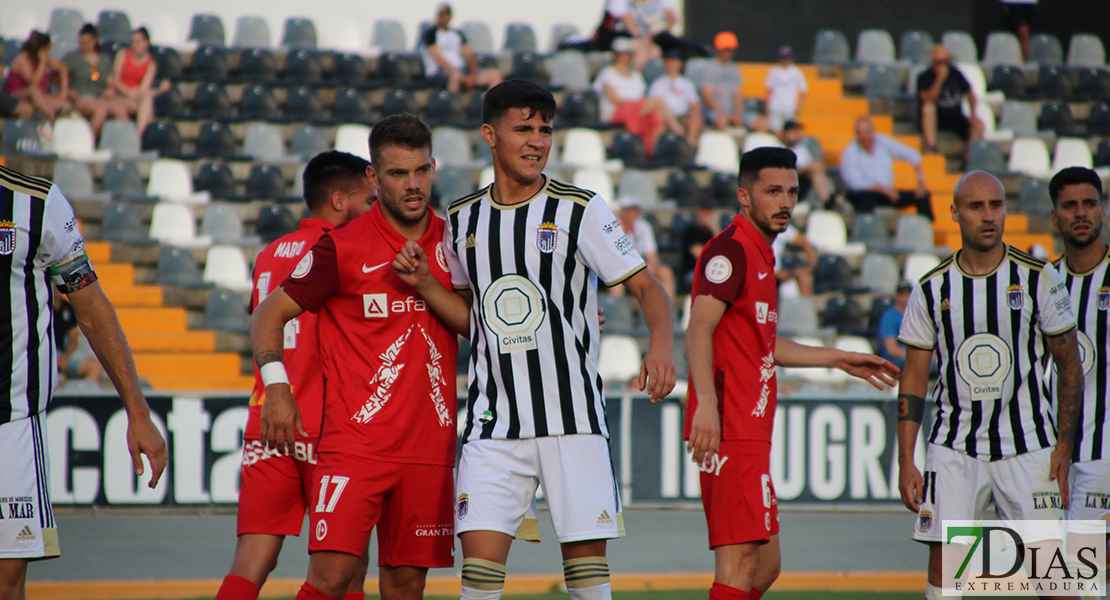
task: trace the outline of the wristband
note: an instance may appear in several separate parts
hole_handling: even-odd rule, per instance
[[[265,364],[259,368],[260,375],[265,387],[275,384],[282,383],[288,384],[289,382],[283,362],[276,361]]]

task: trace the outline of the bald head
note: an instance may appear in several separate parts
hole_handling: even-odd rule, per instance
[[[973,197],[985,197],[984,195],[1004,199],[1006,190],[998,178],[984,171],[970,171],[961,177],[956,184],[953,192],[955,204],[965,204]]]
[[[990,252],[1001,243],[1006,215],[1005,191],[1000,181],[992,175],[983,171],[971,171],[959,179],[954,190],[954,201],[951,210],[953,220],[959,224],[963,247],[978,252]]]
[[[875,141],[875,130],[874,125],[870,117],[862,116],[855,120],[855,132],[857,141],[866,151],[871,152]]]

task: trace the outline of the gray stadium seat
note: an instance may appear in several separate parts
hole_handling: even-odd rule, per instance
[[[495,52],[493,42],[492,33],[487,23],[479,21],[472,21],[461,24],[460,29],[466,38],[468,44],[475,53],[480,54],[491,54]]]
[[[867,74],[865,82],[865,95],[869,98],[891,98],[900,97],[906,95],[903,91],[904,83],[899,68],[892,64],[872,64],[867,67]]]
[[[134,122],[127,120],[110,119],[104,123],[101,132],[99,148],[105,150],[109,150],[115,159],[156,158],[156,155],[150,154],[144,155],[141,149],[139,133]]]
[[[72,39],[75,43],[78,36],[78,32],[85,22],[84,17],[80,11],[72,8],[55,8],[50,13],[47,31],[50,35],[54,45],[57,45],[59,41]]]
[[[970,143],[969,147],[968,170],[982,170],[999,176],[1007,172],[1006,160],[1000,147],[996,142],[988,140],[978,140]]]
[[[1049,215],[1052,209],[1052,203],[1048,188],[1048,182],[1034,178],[1027,178],[1022,181],[1018,205],[1019,211],[1033,215]]]
[[[370,45],[379,48],[384,52],[403,52],[407,50],[405,33],[402,24],[398,21],[390,19],[378,19],[374,24]]]
[[[647,62],[642,70],[642,74],[646,84],[649,88],[654,81],[665,74],[664,65],[662,59],[652,59]]]
[[[54,166],[51,180],[57,185],[69,200],[92,200],[107,201],[111,198],[110,194],[94,192],[93,177],[87,164],[73,161],[57,161]]]
[[[4,123],[2,139],[2,151],[4,155],[26,154],[35,155],[47,155],[44,151],[44,143],[40,131],[42,122],[32,119],[6,119]]]
[[[129,42],[132,28],[128,15],[122,11],[112,10],[101,10],[98,16],[97,28],[100,39],[102,43],[113,42]]]
[[[629,196],[639,199],[642,205],[651,206],[659,202],[658,192],[653,175],[649,172],[627,169],[622,173],[617,194],[618,198]]]
[[[856,61],[863,63],[877,63],[882,64],[895,62],[895,49],[893,40],[889,32],[883,29],[864,29],[859,34],[856,52]]]
[[[812,62],[821,65],[835,65],[847,63],[850,59],[850,50],[848,41],[844,33],[838,30],[819,30],[816,35]],[[694,80],[696,84],[700,84],[699,80]]]
[[[625,334],[632,331],[634,323],[631,307],[626,298],[613,296],[609,294],[598,295],[598,305],[603,311],[606,322],[604,326],[606,334]]]
[[[256,231],[263,243],[269,243],[297,229],[299,220],[284,206],[273,204],[262,207],[259,213],[256,225]]]
[[[901,39],[899,51],[899,56],[901,61],[919,64],[929,63],[935,43],[931,34],[927,31],[913,30],[903,32]]]
[[[1026,102],[1008,101],[1003,105],[998,129],[1011,129],[1016,136],[1036,136],[1038,131],[1036,112],[1032,104]]]
[[[306,49],[315,49],[318,45],[318,41],[316,28],[312,20],[305,18],[294,17],[286,19],[284,29],[281,45],[289,48]]]
[[[893,294],[899,281],[900,275],[899,267],[892,256],[886,254],[868,253],[864,258],[861,268],[860,285],[869,289],[871,293]]]
[[[267,160],[282,159],[286,157],[281,131],[277,126],[269,123],[250,123],[247,128],[244,140],[244,154],[253,156],[257,160]]]
[[[205,206],[201,229],[202,235],[209,235],[215,244],[245,244],[242,221],[238,210],[235,206],[219,203],[211,203]]]
[[[232,43],[232,47],[245,48],[269,48],[271,44],[271,36],[267,22],[264,17],[245,15],[238,18]]]
[[[576,25],[561,23],[555,23],[552,27],[549,52],[553,53],[557,52],[559,45],[568,37],[574,35],[578,35],[579,31]]]
[[[214,330],[238,333],[248,333],[250,317],[247,311],[247,305],[239,294],[226,290],[215,290],[209,293],[205,314],[205,328]]]
[[[952,53],[954,62],[969,63],[974,62],[978,62],[978,51],[976,43],[969,33],[962,31],[945,31],[941,40],[941,44],[947,47]]]
[[[886,249],[890,244],[889,232],[883,219],[871,213],[860,213],[855,216],[853,225],[851,241],[864,243],[871,252],[881,249]]]
[[[475,191],[475,187],[468,170],[460,167],[446,166],[437,170],[434,185],[434,192],[438,197],[438,206],[445,209],[450,203]]]
[[[1039,33],[1031,36],[1028,62],[1037,64],[1060,65],[1064,65],[1064,54],[1060,40],[1054,34],[1048,33]]]
[[[129,161],[115,161],[106,164],[103,185],[106,192],[110,193],[113,198],[132,201],[139,201],[152,202],[157,200],[146,195],[146,186],[136,164]]]
[[[552,86],[567,88],[573,90],[582,90],[590,88],[589,68],[584,54],[577,51],[560,51],[554,55],[554,64],[551,76],[551,82]]]
[[[910,214],[900,215],[895,235],[894,245],[904,251],[932,252],[935,247],[935,241],[932,225],[928,218],[922,215]]]
[[[314,126],[301,126],[294,129],[291,145],[291,154],[300,156],[307,160],[320,153],[331,149],[331,145],[328,139],[327,133],[324,129]]]
[[[461,130],[450,127],[437,127],[433,132],[433,144],[434,154],[437,159],[437,163],[442,166],[470,166],[472,154],[469,137]]]
[[[124,203],[112,203],[106,207],[101,226],[101,237],[107,241],[118,242],[130,244],[149,244],[153,243],[148,236],[148,228],[143,225],[140,213],[136,206]]]
[[[219,16],[208,14],[194,14],[192,19],[187,40],[194,40],[201,45],[225,46],[226,42],[226,37],[225,28]]]
[[[201,274],[192,251],[182,248],[170,246],[165,246],[161,248],[157,269],[156,282],[161,285],[166,285],[188,287],[210,287],[210,285],[203,282],[201,278]]]
[[[1105,65],[1105,49],[1101,40],[1098,36],[1091,34],[1078,34],[1073,34],[1070,41],[1067,59],[1068,66],[1089,67],[1100,67]]]
[[[817,311],[811,298],[799,297],[783,297],[779,299],[778,312],[778,333],[783,334],[801,334],[810,333],[818,329],[818,322]]]
[[[506,27],[504,50],[508,52],[536,52],[537,50],[535,33],[530,25],[525,23],[508,23]]]
[[[1013,33],[1005,31],[996,31],[990,33],[987,38],[982,63],[987,67],[999,64],[1019,65],[1023,63],[1021,47],[1017,38]]]

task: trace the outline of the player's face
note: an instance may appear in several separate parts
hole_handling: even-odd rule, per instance
[[[1106,211],[1101,203],[1097,189],[1092,184],[1084,183],[1065,186],[1059,191],[1055,208],[1051,214],[1052,223],[1059,230],[1062,237],[1069,246],[1086,247],[1099,238]]]
[[[780,233],[785,232],[790,222],[792,212],[797,203],[799,187],[797,173],[795,169],[767,168],[761,170],[757,181],[748,189],[742,185],[738,191],[738,201],[748,212],[749,218],[768,240],[772,240]]]
[[[369,176],[361,180],[358,186],[347,193],[344,197],[344,205],[346,210],[344,220],[349,221],[354,219],[364,214],[377,199],[377,191],[371,182]]]
[[[1000,183],[992,177],[984,176],[965,181],[951,209],[953,220],[959,224],[963,245],[980,252],[990,251],[1001,242],[1006,214],[1005,193]]]
[[[426,218],[429,199],[434,173],[434,162],[428,148],[416,149],[391,145],[381,148],[375,156],[374,164],[368,169],[370,183],[377,188],[379,203],[384,214],[391,220],[402,225],[414,225]]]
[[[493,125],[483,125],[482,130],[483,137],[487,144],[491,146],[495,164],[500,167],[500,176],[509,177],[519,184],[527,185],[539,179],[546,164],[552,143],[553,127],[551,121],[545,120],[539,113],[527,108],[511,108]]]

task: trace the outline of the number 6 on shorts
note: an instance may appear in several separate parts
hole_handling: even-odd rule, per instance
[[[349,480],[349,477],[339,476],[328,476],[326,475],[321,477],[320,484],[320,491],[317,504],[315,508],[315,513],[323,512],[332,513],[341,495]],[[330,498],[325,505],[329,481],[334,484],[334,490]]]

